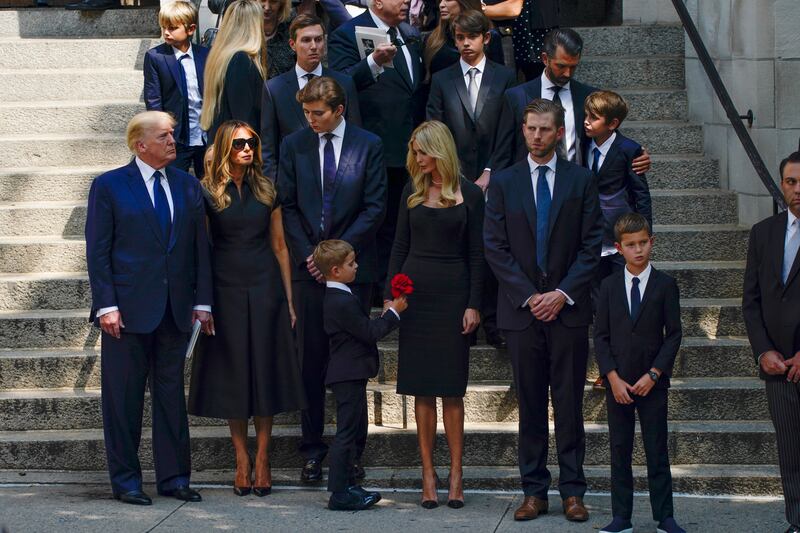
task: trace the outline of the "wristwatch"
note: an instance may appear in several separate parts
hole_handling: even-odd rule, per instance
[[[649,377],[652,379],[654,383],[658,381],[659,379],[659,374],[656,372],[651,370],[651,371],[648,372]]]

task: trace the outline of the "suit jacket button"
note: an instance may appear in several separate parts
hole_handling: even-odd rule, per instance
[[[168,280],[165,278],[161,281],[163,281],[163,284],[166,284],[164,285],[168,284]]]

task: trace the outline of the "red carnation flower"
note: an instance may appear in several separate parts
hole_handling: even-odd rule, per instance
[[[393,298],[397,298],[401,296],[406,296],[412,294],[413,290],[413,282],[406,274],[398,273],[391,279],[391,290]]]

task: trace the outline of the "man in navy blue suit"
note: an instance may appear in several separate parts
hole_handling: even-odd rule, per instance
[[[313,262],[312,253],[318,242],[328,239],[342,239],[355,249],[359,265],[358,274],[351,288],[365,311],[369,310],[371,287],[379,277],[375,238],[386,210],[386,175],[383,158],[383,145],[378,137],[348,122],[343,118],[345,93],[336,81],[327,76],[312,79],[297,95],[310,126],[286,137],[281,144],[278,175],[278,192],[283,211],[286,239],[294,266],[292,274],[294,307],[297,314],[298,349],[308,406],[302,415],[302,437],[300,451],[306,461],[300,477],[305,482],[322,480],[321,463],[327,453],[327,446],[323,441],[325,392],[324,381],[329,354],[329,346],[323,323],[324,278]],[[360,461],[366,438],[357,441],[355,478],[363,478],[364,474]],[[361,424],[367,425],[366,411]]]
[[[176,159],[171,165],[187,172],[193,165],[195,174],[199,179],[203,176],[206,142],[199,121],[202,104],[204,69],[209,50],[202,46],[192,44],[191,39],[197,27],[197,9],[192,2],[170,2],[159,10],[159,21],[165,42],[151,49],[144,56],[144,99],[147,110],[169,112],[176,120],[174,135],[176,146]]]
[[[519,466],[525,499],[514,515],[515,520],[530,520],[548,511],[548,492],[551,479],[547,466],[548,448],[548,391],[554,404],[556,441],[560,471],[559,489],[566,518],[573,521],[586,521],[589,515],[582,501],[586,488],[583,466],[585,447],[582,402],[588,355],[588,327],[592,318],[590,287],[600,256],[603,226],[595,177],[591,171],[557,157],[555,148],[564,136],[564,109],[548,99],[535,99],[526,107],[520,128],[523,132],[529,152],[528,157],[493,176],[490,182],[484,224],[485,255],[499,283],[497,326],[505,331],[519,403]]]
[[[405,22],[408,12],[409,0],[370,0],[368,10],[339,27],[331,36],[329,46],[329,67],[352,76],[359,91],[359,101],[364,128],[380,137],[384,146],[388,180],[387,218],[379,231],[377,242],[379,258],[380,280],[385,276],[394,236],[400,196],[408,178],[405,166],[411,132],[424,119],[426,99],[423,81],[422,50],[421,38],[417,30]],[[374,51],[361,59],[354,30],[357,26],[381,29],[387,33],[390,43],[378,43]]]
[[[361,126],[361,116],[355,84],[349,76],[322,66],[321,62],[326,54],[326,35],[322,21],[317,16],[300,14],[292,22],[289,29],[290,37],[289,44],[296,53],[297,61],[294,69],[266,81],[262,99],[262,129],[261,133],[263,170],[264,175],[276,179],[280,144],[284,137],[308,126],[302,107],[296,97],[298,91],[303,88],[311,78],[325,76],[335,79],[346,92],[345,117],[349,124]]]
[[[214,332],[211,314],[212,293],[209,252],[201,187],[194,177],[168,165],[175,159],[174,120],[166,112],[146,111],[135,116],[127,127],[127,142],[135,157],[129,164],[96,177],[91,186],[85,231],[88,271],[93,300],[90,321],[101,328],[102,409],[107,460],[114,497],[130,504],[151,505],[151,499],[143,492],[138,450],[140,442],[145,388],[149,378],[152,407],[152,441],[158,493],[187,501],[201,501],[200,494],[190,488],[190,448],[183,375],[188,336],[194,322],[199,319],[206,334]]]

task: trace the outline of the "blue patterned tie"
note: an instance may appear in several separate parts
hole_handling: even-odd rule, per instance
[[[154,184],[153,188],[154,206],[156,214],[165,242],[169,241],[172,223],[169,205],[166,193],[161,183],[162,174],[159,170],[153,173]]]
[[[323,191],[321,221],[321,226],[322,238],[326,240],[330,231],[332,213],[331,212],[333,197],[333,186],[337,169],[336,166],[335,155],[333,143],[334,134],[329,132],[323,135],[326,141],[324,148],[323,175]]]
[[[640,278],[636,277],[632,277],[632,283],[630,297],[630,313],[632,320],[636,319],[638,314],[641,302],[641,297],[639,289]]]
[[[795,219],[793,223],[794,233],[789,239],[785,246],[784,253],[782,278],[784,285],[787,283],[790,272],[798,254],[798,250],[800,249],[800,219]]]
[[[546,177],[548,167],[544,166],[538,167],[539,175],[537,181],[537,195],[536,204],[537,220],[536,237],[537,241],[536,246],[537,263],[542,273],[547,273],[547,255],[549,228],[549,218],[551,202],[551,195],[548,183]]]
[[[593,161],[591,169],[594,174],[598,174],[598,173],[600,166],[599,162],[601,154],[600,150],[596,147],[593,150]]]

